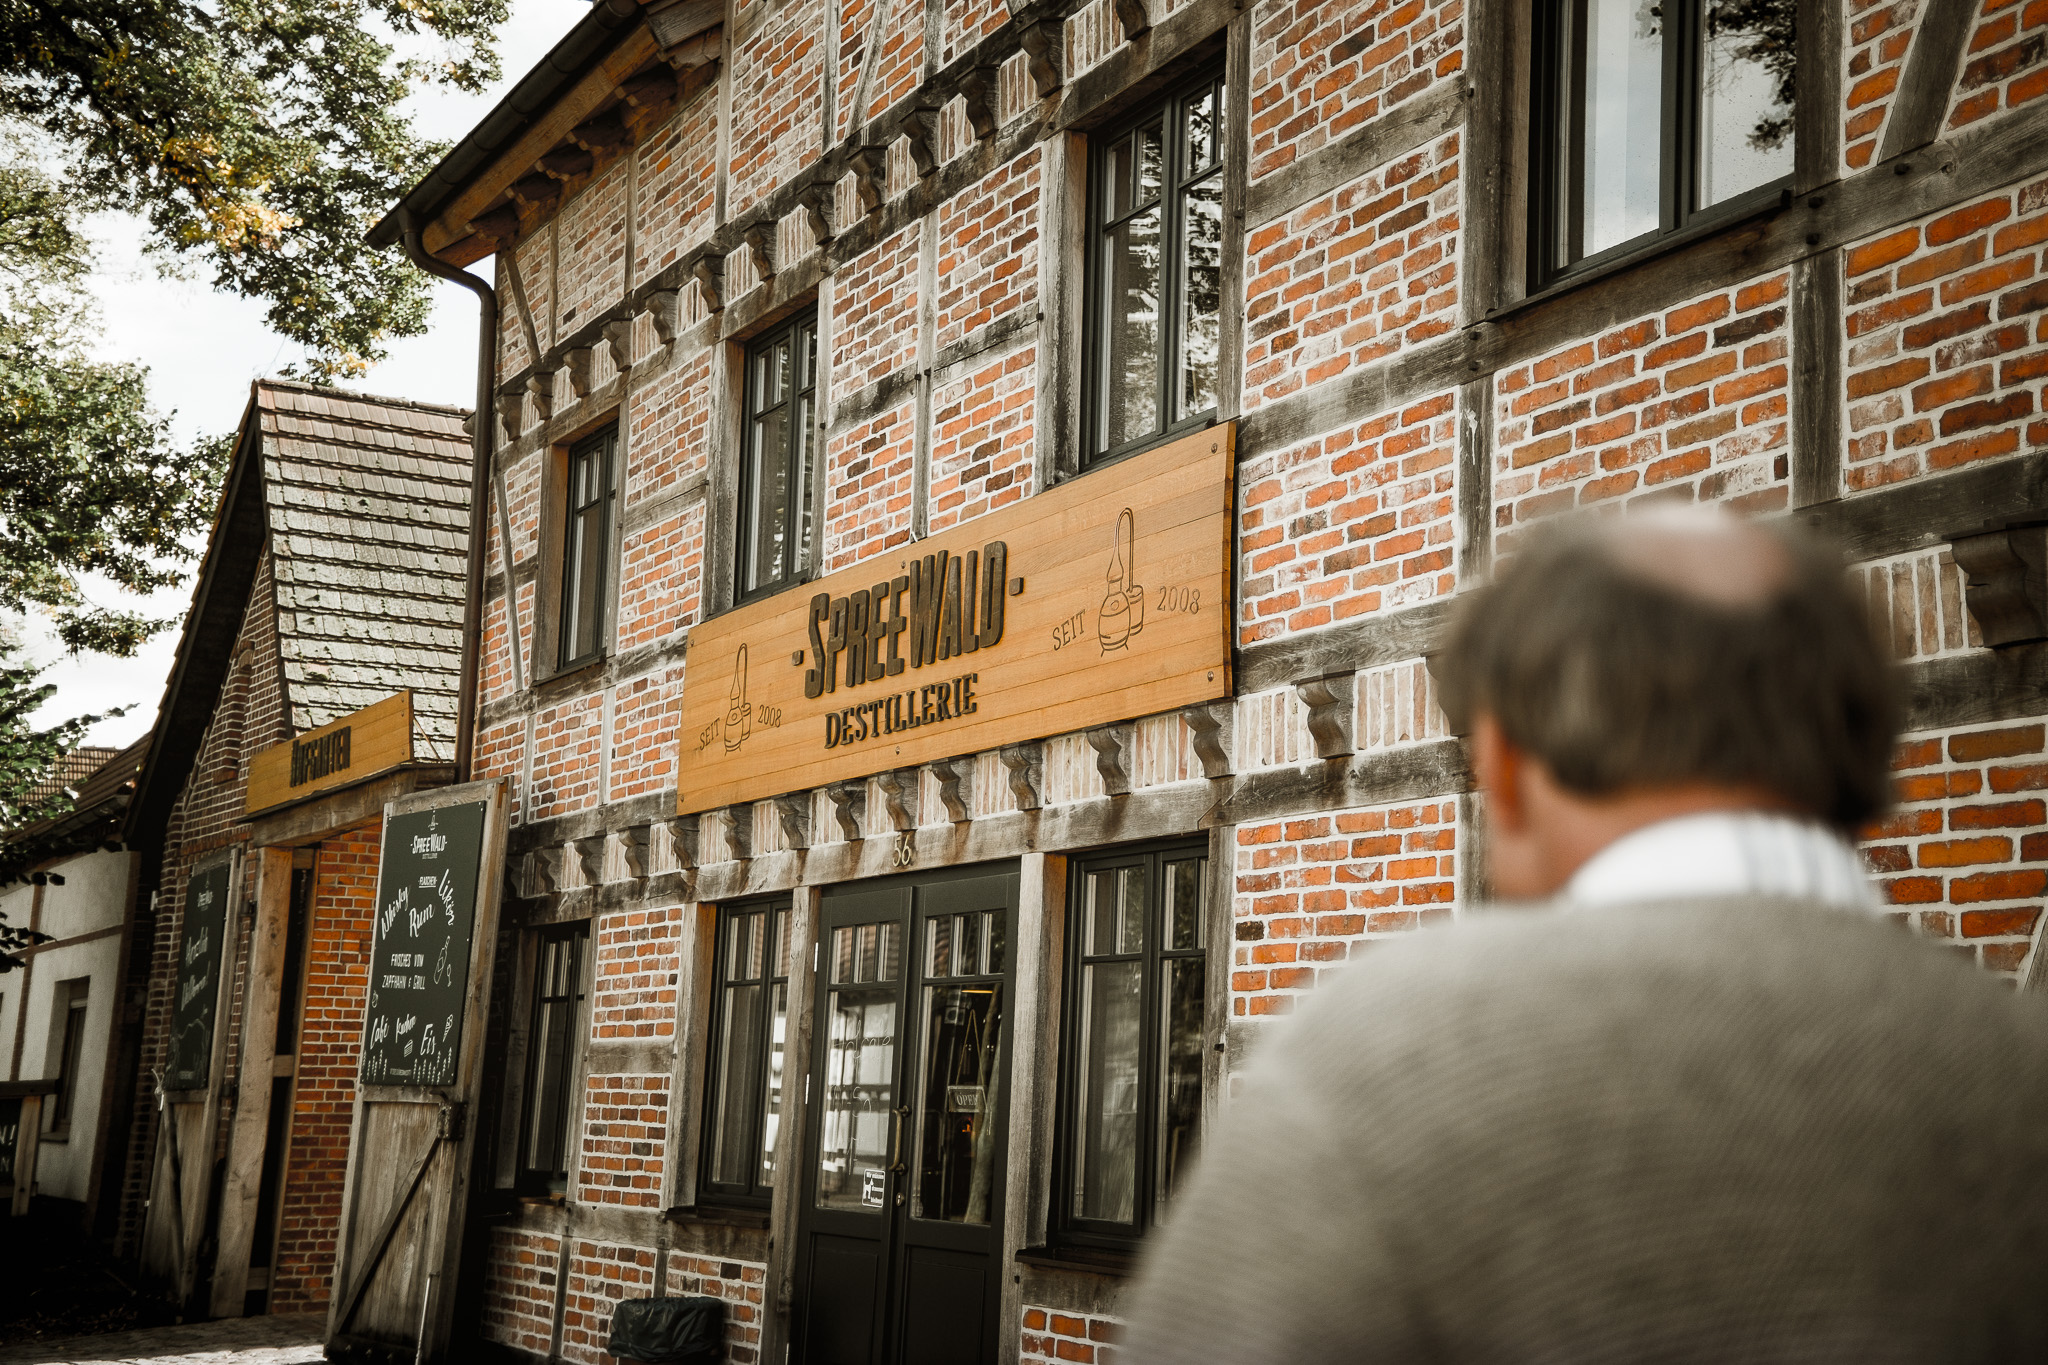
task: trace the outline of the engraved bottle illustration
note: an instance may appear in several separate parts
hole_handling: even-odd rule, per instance
[[[746,644],[741,644],[737,651],[734,676],[729,696],[729,704],[724,723],[725,748],[730,752],[738,751],[749,735],[751,728],[751,706],[745,700],[748,661]]]
[[[1144,618],[1144,588],[1135,582],[1134,517],[1131,508],[1121,510],[1113,540],[1113,551],[1107,575],[1107,591],[1098,614],[1098,633],[1102,651],[1106,653],[1126,647],[1130,637],[1141,632]]]

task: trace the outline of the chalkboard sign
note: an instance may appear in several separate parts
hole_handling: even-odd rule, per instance
[[[216,1000],[229,889],[230,863],[222,862],[193,874],[188,882],[184,922],[176,971],[167,1090],[204,1089],[209,1080]]]
[[[455,1083],[478,889],[486,804],[480,801],[399,815],[386,821],[383,834],[371,975],[360,1072],[364,1084],[441,1086]]]

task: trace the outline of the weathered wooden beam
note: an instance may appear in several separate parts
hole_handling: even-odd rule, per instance
[[[1982,6],[1975,0],[1923,0],[1923,8],[1909,48],[1905,70],[1889,110],[1879,154],[1883,161],[1916,151],[1939,137],[1957,80],[1966,43]]]
[[[1282,216],[1463,125],[1469,103],[1465,81],[1443,81],[1421,97],[1408,100],[1384,116],[1373,119],[1284,168],[1258,179],[1246,192],[1246,222],[1254,227]]]
[[[1881,558],[2019,524],[2048,520],[2048,454],[2035,453],[1980,464],[1810,506],[1797,513],[1812,527],[1842,546],[1852,561]]]

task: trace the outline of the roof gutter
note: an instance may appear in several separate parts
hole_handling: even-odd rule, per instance
[[[479,680],[490,479],[492,461],[498,304],[493,288],[478,276],[432,257],[422,246],[419,218],[412,208],[402,205],[397,212],[405,254],[422,271],[465,287],[477,296],[480,304],[476,396],[473,418],[473,459],[469,539],[458,687],[458,702],[454,782],[458,785],[470,781]]]

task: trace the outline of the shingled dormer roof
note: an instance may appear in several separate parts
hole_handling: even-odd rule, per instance
[[[302,733],[409,687],[421,738],[452,761],[468,528],[471,448],[460,411],[268,381],[257,384],[254,413],[262,433],[264,503],[276,603],[278,640],[293,728]]]
[[[127,839],[132,846],[155,850],[213,717],[264,554],[269,553],[286,705],[295,732],[311,729],[402,690],[412,689],[421,756],[452,760],[469,517],[470,441],[463,431],[467,411],[275,380],[254,382],[169,679],[128,814]]]

